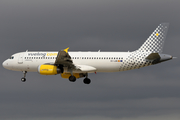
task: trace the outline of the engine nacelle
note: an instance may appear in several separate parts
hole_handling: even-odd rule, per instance
[[[60,74],[62,72],[61,69],[60,70],[57,66],[51,65],[40,65],[38,68],[38,72],[42,75],[53,75]]]

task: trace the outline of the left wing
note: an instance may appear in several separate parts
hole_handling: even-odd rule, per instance
[[[65,67],[68,67],[69,70],[75,71],[79,73],[80,71],[80,73],[95,72],[96,70],[97,69],[91,66],[85,65],[75,65],[72,60],[70,55],[68,53],[68,49],[70,48],[66,48],[66,49],[59,51],[55,62],[54,64],[57,66],[62,65]]]
[[[70,68],[74,69],[75,67],[73,63],[69,54],[68,55],[68,51],[69,47],[65,49],[58,52],[58,54],[56,60],[54,64],[58,66],[58,65],[62,65],[67,67]]]

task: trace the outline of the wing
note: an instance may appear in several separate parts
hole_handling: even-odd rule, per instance
[[[82,73],[93,72],[97,71],[95,70],[97,69],[91,66],[85,65],[75,65],[72,60],[70,55],[68,53],[68,49],[70,48],[66,48],[66,49],[59,51],[55,62],[54,65],[59,66],[59,65],[63,65],[64,67],[68,67],[68,69],[78,73]]]
[[[73,63],[69,54],[68,53],[68,49],[70,48],[66,48],[66,49],[59,51],[55,62],[54,64],[57,65],[62,65],[72,69],[76,68],[75,67]]]

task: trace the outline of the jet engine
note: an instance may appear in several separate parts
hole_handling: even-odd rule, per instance
[[[58,74],[63,73],[63,70],[57,67],[58,66],[50,65],[40,65],[38,68],[38,72],[42,75],[54,75]]]

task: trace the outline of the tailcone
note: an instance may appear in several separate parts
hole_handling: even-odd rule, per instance
[[[159,54],[160,58],[153,61],[153,64],[161,63],[162,62],[170,60],[174,58],[172,55],[164,54]]]

